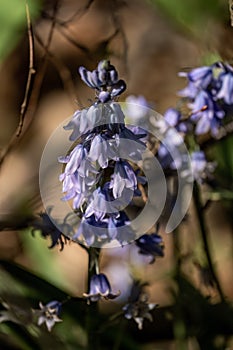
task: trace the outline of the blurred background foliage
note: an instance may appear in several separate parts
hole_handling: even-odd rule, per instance
[[[26,28],[26,13],[25,6],[26,2],[20,0],[16,0],[8,1],[0,0],[0,7],[1,8],[0,15],[0,61],[6,58],[15,47],[19,41],[25,33]],[[27,1],[30,8],[30,14],[33,19],[39,16],[39,14],[41,7],[41,1],[32,1]]]
[[[86,290],[86,262],[85,251],[69,243],[61,253],[58,248],[49,251],[50,241],[41,237],[38,230],[33,237],[23,218],[28,214],[33,215],[43,209],[41,204],[31,205],[31,197],[38,198],[37,171],[41,153],[48,137],[58,123],[68,117],[74,109],[74,95],[85,104],[90,95],[77,78],[77,67],[82,64],[92,68],[101,57],[109,54],[128,84],[128,93],[145,95],[162,112],[177,100],[176,91],[183,87],[176,75],[178,71],[202,64],[210,64],[219,59],[232,60],[232,31],[227,1],[215,0],[199,0],[107,1],[63,1],[57,2],[57,14],[58,21],[51,47],[50,61],[39,92],[39,100],[36,110],[34,123],[1,169],[0,183],[2,191],[0,222],[10,218],[16,227],[1,233],[0,246],[0,296],[2,313],[7,321],[0,324],[0,349],[83,349],[87,347],[85,328],[88,320],[91,329],[96,331],[96,348],[106,349],[183,350],[224,350],[233,348],[232,336],[233,320],[231,305],[233,296],[232,281],[232,191],[233,175],[232,136],[208,147],[208,155],[219,163],[216,172],[217,189],[211,192],[212,205],[207,217],[211,235],[211,247],[227,302],[220,302],[216,296],[216,292],[200,285],[200,280],[189,266],[182,273],[175,271],[177,241],[182,241],[181,252],[201,251],[200,234],[197,223],[194,218],[183,231],[166,237],[166,263],[161,260],[145,269],[139,263],[136,268],[138,277],[148,277],[151,286],[149,290],[153,302],[159,302],[161,307],[153,312],[154,323],[146,323],[141,333],[134,324],[121,318],[109,319],[111,311],[119,311],[121,305],[101,305],[102,312],[96,316],[97,310],[92,305],[88,307],[76,297]],[[0,95],[2,132],[1,149],[5,147],[18,122],[18,118],[28,72],[28,45],[25,3],[20,0],[0,1],[0,42],[1,88]],[[55,326],[51,334],[43,327],[38,327],[31,311],[38,308],[39,302],[46,303],[51,300],[66,300],[68,295],[74,296],[64,306],[63,321]],[[46,45],[56,3],[52,0],[45,2],[33,0],[28,2],[33,28]],[[42,47],[36,41],[34,61],[39,69],[44,52]],[[107,256],[103,261],[103,269],[114,263],[114,258]],[[77,16],[65,25],[61,24],[64,19],[70,18],[77,12]],[[20,217],[20,230],[16,226]],[[215,301],[210,304],[211,296]],[[25,210],[25,196],[27,205]]]
[[[208,0],[204,1],[198,0],[186,0],[188,1],[178,0],[175,2],[168,0],[151,0],[152,3],[157,6],[169,16],[174,22],[187,30],[189,30],[195,34],[199,36],[202,32],[203,25],[204,25],[211,19],[215,20],[224,19],[229,19],[229,15],[226,10],[226,2],[218,0]]]

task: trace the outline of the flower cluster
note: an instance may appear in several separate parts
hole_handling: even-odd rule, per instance
[[[183,161],[177,153],[171,151],[185,143],[185,140],[188,135],[193,137],[193,133],[198,136],[210,133],[211,136],[216,137],[221,126],[231,110],[233,106],[233,68],[228,64],[219,62],[209,66],[199,67],[194,69],[187,73],[182,72],[179,75],[188,79],[188,84],[183,90],[179,91],[179,95],[183,97],[183,100],[191,111],[188,116],[182,114],[180,110],[175,108],[169,108],[164,114],[164,120],[157,121],[157,126],[163,136],[163,139],[158,146],[156,155],[164,171],[180,169]],[[204,153],[196,142],[196,147],[190,154],[190,165],[192,169],[194,179],[200,183],[206,180],[213,171],[215,166],[213,163],[207,161]],[[137,104],[141,104],[141,114],[136,117],[141,127],[148,125],[148,119],[146,116],[146,102],[141,96],[137,98],[133,97],[127,99]],[[188,176],[187,172],[183,172],[184,176]],[[130,117],[132,111],[127,111]]]
[[[139,162],[142,158],[142,154],[145,149],[144,143],[140,140],[144,135],[134,133],[125,126],[124,115],[119,104],[113,100],[125,89],[125,84],[122,80],[118,80],[118,76],[114,67],[107,61],[101,61],[95,71],[89,72],[83,66],[79,70],[83,81],[89,86],[97,90],[97,100],[91,107],[76,112],[65,129],[72,129],[70,140],[75,141],[76,145],[68,155],[59,158],[60,162],[65,164],[64,171],[59,178],[63,183],[64,200],[72,200],[74,210],[82,213],[81,222],[73,238],[77,240],[83,237],[83,242],[88,246],[100,246],[113,240],[118,241],[121,245],[135,238],[135,234],[130,226],[130,222],[124,210],[134,196],[140,195],[138,184],[145,181],[144,177],[139,174],[137,170],[130,162]]]
[[[209,132],[214,136],[216,136],[223,119],[226,116],[229,106],[233,104],[233,70],[230,65],[221,63],[216,63],[210,66],[200,67],[192,70],[188,73],[180,73],[180,76],[186,77],[188,80],[188,86],[179,92],[180,96],[187,98],[190,102],[188,106],[191,110],[191,121],[196,125],[195,130],[196,135],[201,135]]]

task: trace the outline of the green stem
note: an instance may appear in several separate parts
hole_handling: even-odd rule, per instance
[[[218,291],[222,302],[223,300],[224,302],[225,298],[222,289],[214,269],[212,261],[209,247],[208,242],[208,231],[206,225],[205,219],[203,214],[203,210],[201,201],[199,188],[198,184],[194,181],[193,195],[196,213],[198,218],[202,238],[206,256],[210,272],[212,275]]]
[[[98,306],[97,302],[91,302],[87,307],[86,319],[87,341],[87,350],[91,350],[95,349],[98,350],[99,348],[95,331],[96,331],[96,324],[98,321]],[[91,277],[97,273],[98,273],[99,266],[99,250],[91,247],[88,250],[88,289],[90,286]]]

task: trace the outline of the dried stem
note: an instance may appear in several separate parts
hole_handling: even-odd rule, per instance
[[[32,80],[33,76],[36,72],[34,68],[34,43],[32,30],[32,26],[30,16],[29,8],[27,3],[26,2],[26,6],[27,26],[28,30],[29,50],[29,66],[28,77],[26,87],[25,94],[23,102],[21,106],[20,117],[20,119],[18,127],[16,131],[16,137],[19,137],[22,131],[25,115],[26,110],[28,102],[29,94],[30,89],[32,85]]]
[[[47,52],[52,40],[55,23],[53,20],[51,27],[46,45],[45,44],[46,49],[43,57],[42,64],[41,68],[37,70],[37,74],[35,75],[35,79],[31,79],[34,73],[33,62],[33,33],[31,29],[31,24],[30,17],[31,16],[27,17],[29,26],[30,40],[29,38],[30,51],[29,74],[26,89],[24,100],[21,107],[20,122],[16,130],[8,143],[2,151],[0,157],[0,167],[1,167],[7,156],[14,148],[18,143],[25,133],[31,124],[33,120],[37,105],[40,91],[44,76],[46,71],[47,65]],[[57,12],[58,6],[58,0],[54,7],[54,19]],[[27,15],[29,14],[28,7],[26,7]]]

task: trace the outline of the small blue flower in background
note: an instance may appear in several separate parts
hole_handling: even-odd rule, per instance
[[[197,151],[191,153],[191,167],[193,172],[193,176],[196,181],[200,183],[204,182],[208,177],[214,170],[215,168],[215,164],[211,162],[207,162],[205,155],[203,151]]]
[[[32,223],[32,235],[37,230],[41,231],[41,235],[46,238],[50,237],[51,241],[51,245],[49,247],[50,249],[55,247],[56,245],[60,245],[60,250],[63,250],[64,246],[67,242],[70,239],[64,235],[55,225],[51,220],[50,215],[52,210],[51,206],[50,208],[47,208],[47,213],[41,213],[40,212],[38,220],[37,217]],[[63,225],[64,231],[70,230],[70,227],[64,221]]]
[[[116,293],[112,292],[110,284],[105,274],[102,273],[91,276],[89,292],[88,293],[84,293],[83,296],[87,299],[88,303],[98,301],[102,299],[113,299],[119,296],[120,292]]]
[[[192,70],[188,73],[183,73],[185,72],[179,73],[179,76],[186,77],[190,83],[194,85],[197,89],[205,89],[209,86],[213,79],[213,67],[211,66],[202,66],[204,67],[199,67]]]
[[[189,129],[189,125],[188,121],[182,121],[182,117],[180,112],[177,109],[173,108],[169,108],[164,114],[164,118],[167,123],[172,127],[174,127],[176,128],[178,132],[187,133]]]
[[[196,97],[193,103],[190,103],[189,106],[192,110],[191,119],[192,121],[196,122],[196,126],[195,133],[198,135],[204,134],[210,131],[214,137],[217,133],[222,119],[225,115],[224,111],[220,107],[213,99],[210,93],[206,92],[207,91],[201,90]]]
[[[163,241],[161,236],[155,233],[151,233],[153,234],[146,234],[142,235],[139,239],[137,239],[135,243],[136,243],[137,247],[139,247],[139,254],[145,255],[150,257],[151,258],[150,263],[151,264],[155,261],[156,257],[163,257],[164,255],[164,248]]]
[[[148,303],[148,297],[147,293],[144,292],[144,288],[145,284],[141,284],[137,281],[135,281],[132,286],[128,304],[126,304],[123,308],[125,318],[129,319],[133,319],[137,324],[139,330],[142,330],[143,326],[143,322],[145,318],[152,322],[153,320],[152,316],[150,312],[152,310],[159,305],[152,303]]]
[[[217,98],[219,99],[223,99],[224,102],[229,105],[233,104],[233,69],[230,65],[226,64],[224,66],[223,64],[224,71],[221,73],[220,74],[218,79],[219,85],[219,89],[216,95]]]
[[[208,67],[206,66],[193,69],[188,73],[180,73],[179,75],[187,78],[188,84],[184,89],[179,92],[179,95],[185,97],[190,101],[188,106],[191,110],[191,116],[190,121],[196,126],[195,131],[196,135],[201,135],[210,132],[215,138],[221,125],[222,125],[224,117],[228,114],[229,106],[233,106],[233,68],[229,65],[218,62]]]
[[[134,120],[132,121],[137,121],[137,124],[140,124],[140,122],[145,123],[145,119],[147,115],[148,111],[148,108],[150,108],[150,106],[148,102],[145,98],[143,95],[137,96],[139,97],[131,95],[127,97],[125,101],[126,102],[125,107],[125,111],[127,118]]]
[[[37,323],[40,327],[44,322],[47,328],[49,332],[50,331],[51,331],[56,322],[60,322],[62,321],[59,317],[61,310],[61,303],[57,301],[51,301],[44,306],[41,302],[39,303],[40,309],[33,310],[34,314],[38,317],[38,321]]]

